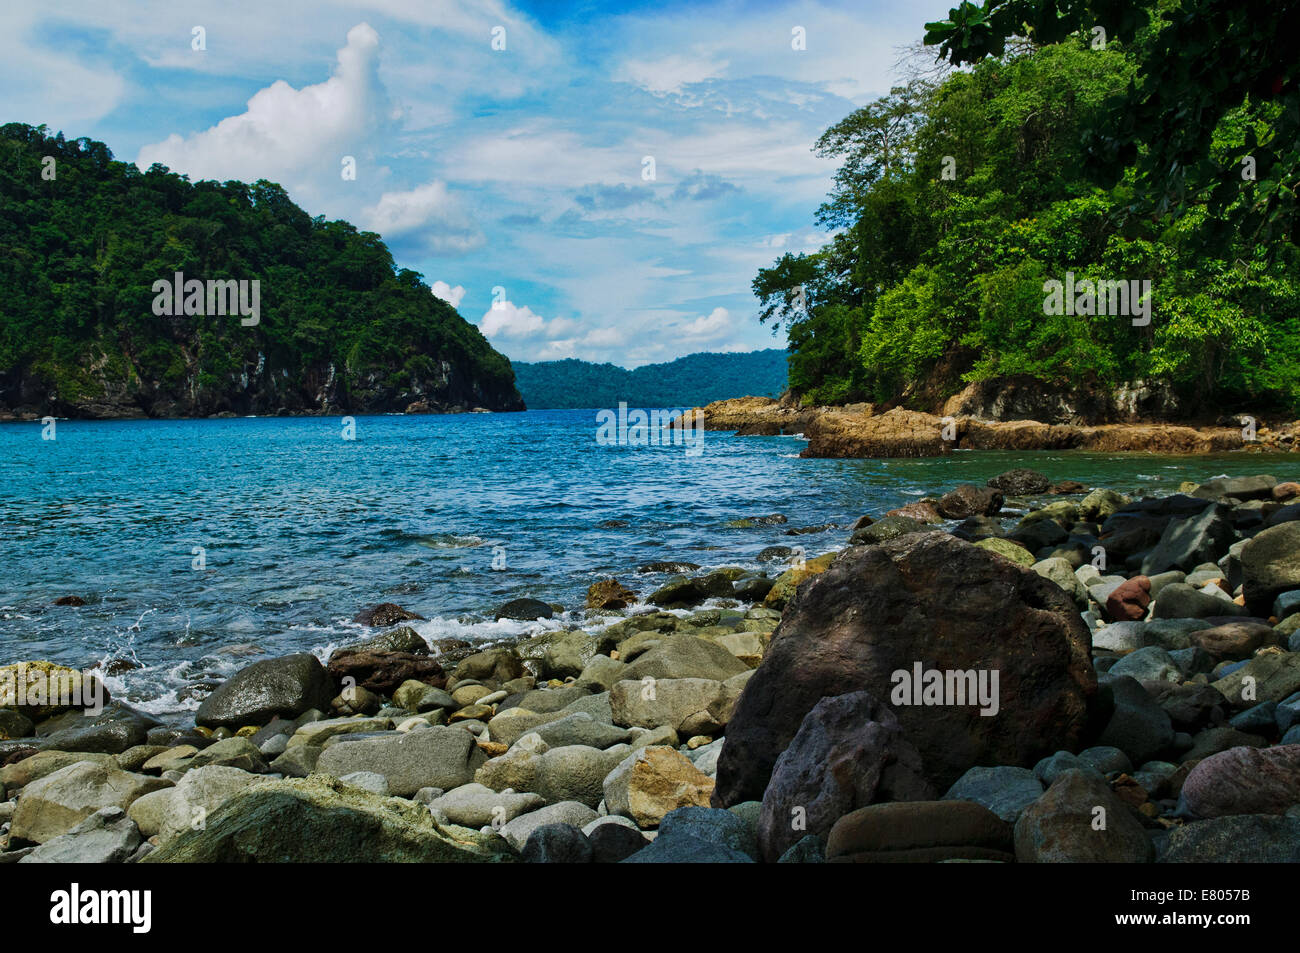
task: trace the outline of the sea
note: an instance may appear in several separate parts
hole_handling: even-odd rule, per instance
[[[205,688],[259,658],[310,650],[320,657],[369,633],[350,619],[363,607],[391,601],[425,617],[413,625],[425,638],[490,643],[556,629],[609,624],[611,617],[589,618],[582,607],[590,583],[611,576],[644,597],[669,577],[636,569],[661,560],[779,572],[783,563],[756,559],[767,547],[788,546],[811,557],[846,545],[852,522],[1019,466],[1140,496],[1175,493],[1181,481],[1288,469],[1289,456],[1246,453],[1186,457],[1068,452],[958,452],[942,458],[895,460],[801,459],[802,436],[744,437],[710,430],[699,445],[633,445],[600,438],[596,409],[491,414],[355,416],[353,433],[340,416],[180,420],[57,421],[52,436],[41,423],[0,424],[0,664],[43,659],[81,668],[99,666],[114,697],[171,721],[197,708]],[[497,607],[524,596],[564,607],[553,619],[531,622],[496,620]],[[729,521],[775,514],[786,521],[731,529]],[[83,606],[53,606],[63,596],[79,596]],[[790,529],[828,525],[823,531],[789,536]]]

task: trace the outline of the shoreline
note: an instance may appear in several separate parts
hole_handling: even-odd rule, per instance
[[[111,699],[101,715],[0,708],[7,740],[0,742],[0,860],[228,861],[234,837],[252,837],[260,860],[352,860],[292,837],[326,810],[361,826],[380,823],[393,834],[370,859],[463,861],[798,862],[950,859],[1131,861],[1239,859],[1219,828],[1249,823],[1248,840],[1263,860],[1300,858],[1300,756],[1300,575],[1300,485],[1271,477],[1212,479],[1173,495],[1133,499],[1021,469],[856,521],[845,548],[802,559],[793,547],[771,547],[774,572],[677,567],[653,593],[634,594],[612,579],[588,590],[589,611],[644,606],[648,611],[493,645],[431,645],[407,625],[415,614],[389,603],[357,615],[371,635],[320,660],[307,652],[254,662],[212,690],[190,724],[169,725]],[[933,670],[990,674],[1000,697],[981,714],[953,701],[902,700],[881,680],[892,670],[923,695]],[[1098,838],[1069,806],[1079,799],[1110,806],[1114,836]],[[868,773],[837,779],[823,773],[827,743]],[[555,607],[525,598],[500,607],[500,617],[546,618]],[[791,801],[812,806],[807,830],[794,839],[781,821]],[[969,832],[938,848],[922,844],[934,824]],[[1260,697],[1243,697],[1244,671],[1262,687]],[[1026,512],[1010,527],[999,516],[1009,504]],[[892,648],[869,634],[878,615]],[[209,818],[201,830],[185,823],[196,808]]]
[[[785,399],[742,397],[710,404],[693,410],[704,415],[705,430],[735,431],[739,436],[769,436],[802,433],[810,442],[800,456],[815,458],[898,458],[942,456],[958,450],[1006,450],[1010,451],[1065,450],[1199,455],[1230,451],[1263,452],[1300,452],[1300,421],[1278,423],[1275,429],[1257,422],[1254,441],[1244,439],[1242,427],[1198,427],[1185,424],[1143,421],[1098,424],[1050,423],[1024,419],[993,420],[962,414],[938,415],[896,407],[878,414],[872,404],[802,408]]]

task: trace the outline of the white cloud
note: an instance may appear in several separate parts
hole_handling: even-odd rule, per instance
[[[483,233],[449,193],[445,183],[437,181],[408,191],[384,193],[376,204],[362,212],[367,227],[388,239],[410,237],[423,249],[434,254],[461,253],[482,246],[486,240]]]
[[[578,327],[577,322],[566,318],[545,319],[531,310],[528,306],[519,307],[507,300],[491,306],[480,319],[479,326],[484,335],[490,338],[496,337],[519,339],[534,338],[555,339],[567,334],[572,334]]]
[[[245,113],[223,119],[213,127],[186,137],[177,134],[141,149],[136,164],[145,169],[155,161],[196,178],[257,180],[261,177],[281,182],[291,191],[315,194],[310,182],[339,179],[343,155],[360,153],[379,128],[393,116],[377,72],[379,36],[367,23],[360,23],[348,31],[346,45],[338,51],[335,69],[327,81],[297,89],[280,79],[249,98]]]
[[[38,14],[35,9],[23,11],[18,4],[6,4],[0,36],[0,81],[6,103],[4,122],[21,121],[35,125],[48,124],[53,131],[107,115],[119,104],[127,92],[127,84],[119,73],[95,58],[79,57],[64,50],[46,48],[35,35],[34,22]]]
[[[453,308],[457,308],[466,293],[466,289],[459,285],[452,287],[445,281],[437,280],[431,285],[431,290],[434,295],[450,304]]]
[[[682,329],[682,335],[694,339],[705,341],[717,340],[727,336],[733,331],[733,324],[727,309],[723,307],[715,307],[708,315],[699,317],[685,325]]]
[[[655,60],[631,59],[626,61],[615,75],[615,79],[626,81],[655,94],[681,93],[686,85],[723,76],[729,61],[709,58],[691,57],[675,54]]]

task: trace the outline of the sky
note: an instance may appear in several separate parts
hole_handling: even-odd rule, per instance
[[[534,361],[572,357],[633,367],[701,351],[746,351],[785,344],[755,318],[754,274],[785,253],[813,252],[828,239],[813,220],[836,168],[810,149],[822,131],[894,85],[903,48],[920,40],[924,22],[944,17],[952,0],[857,0],[853,2],[506,2],[502,0],[367,0],[363,2],[62,0],[57,5],[7,0],[0,11],[0,77],[6,121],[20,121],[106,142],[116,157],[146,167],[157,162],[193,179],[276,180],[310,214],[344,219],[383,236],[399,266],[413,269],[510,359]]]

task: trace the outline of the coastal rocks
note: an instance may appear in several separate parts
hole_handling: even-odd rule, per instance
[[[381,603],[362,610],[355,615],[352,621],[362,625],[378,628],[385,628],[403,621],[416,620],[422,620],[423,617],[392,603]]]
[[[71,765],[84,762],[98,763],[118,768],[117,759],[111,754],[52,751],[41,751],[0,768],[0,782],[11,794],[18,791],[30,783]]]
[[[580,830],[600,817],[593,808],[580,802],[564,801],[518,816],[501,827],[499,833],[506,842],[517,850],[521,850],[533,832],[542,827],[553,824],[564,824]]]
[[[1032,769],[1014,767],[991,767],[977,766],[971,768],[957,780],[942,799],[968,801],[981,805],[1006,822],[1014,824],[1025,808],[1036,801],[1043,794],[1043,784]]]
[[[1154,859],[1154,847],[1143,826],[1098,775],[1086,771],[1068,770],[1061,773],[1037,802],[1025,808],[1015,826],[1015,852],[1017,861],[1023,863],[1098,862],[1143,863]]]
[[[610,702],[614,723],[618,725],[652,728],[667,724],[682,736],[719,733],[729,720],[742,686],[730,690],[723,681],[701,678],[661,678],[648,683],[626,680],[615,683],[610,692]]]
[[[196,724],[210,728],[226,727],[233,730],[246,725],[263,725],[275,717],[294,718],[313,708],[327,710],[334,693],[328,674],[315,656],[307,652],[258,662],[241,670],[219,686],[204,700],[195,716]]]
[[[147,856],[144,863],[190,862],[207,863],[251,862],[264,863],[383,863],[500,862],[514,859],[507,846],[493,834],[479,834],[461,827],[448,832],[437,825],[424,805],[403,802],[361,790],[331,778],[316,776],[305,779],[273,781],[250,788],[229,799],[207,818],[202,830],[188,829]]]
[[[335,683],[348,684],[383,695],[389,695],[406,681],[420,681],[435,687],[441,687],[445,681],[442,666],[424,652],[388,651],[358,651],[340,648],[329,657],[328,676]]]
[[[1107,617],[1114,621],[1137,621],[1145,618],[1151,599],[1151,581],[1146,575],[1138,575],[1127,580],[1111,591],[1105,603]]]
[[[99,809],[107,807],[128,808],[134,800],[152,791],[173,785],[171,781],[125,772],[107,763],[77,762],[30,783],[22,791],[12,819],[10,835],[15,839],[42,843],[67,832]]]
[[[587,664],[597,655],[597,643],[595,638],[583,631],[570,631],[559,634],[551,640],[544,651],[539,667],[540,677],[561,679],[580,676]]]
[[[456,788],[473,780],[476,769],[487,759],[477,746],[473,735],[459,727],[433,726],[407,732],[389,732],[367,736],[337,736],[337,743],[324,748],[316,765],[317,772],[340,777],[359,771],[369,771],[385,776],[393,796],[410,797],[423,787]]]
[[[1181,792],[1184,805],[1192,815],[1203,818],[1242,814],[1283,814],[1291,807],[1300,803],[1300,743],[1266,748],[1235,747],[1207,757],[1195,766],[1185,780]]]
[[[1241,551],[1240,556],[1246,607],[1254,615],[1266,617],[1275,598],[1284,591],[1300,588],[1300,521],[1292,521],[1262,531],[1248,541]]]
[[[849,548],[827,571],[805,585],[786,612],[763,661],[750,680],[727,727],[727,742],[719,761],[717,803],[722,806],[761,798],[776,762],[820,698],[863,690],[893,703],[898,671],[909,686],[916,668],[969,674],[977,682],[983,671],[987,691],[998,674],[998,717],[982,716],[974,694],[953,705],[893,704],[907,739],[920,751],[928,780],[945,790],[972,765],[989,762],[1030,767],[1045,755],[1077,742],[1085,726],[1095,681],[1089,659],[1090,636],[1069,597],[1053,583],[967,543],[939,533],[906,536],[879,546]],[[976,687],[963,675],[963,686]]]
[[[978,541],[973,544],[977,548],[985,550],[1011,562],[1016,565],[1028,568],[1034,565],[1035,557],[1023,546],[1011,540],[998,537],[990,537]]]
[[[801,567],[794,567],[783,572],[773,583],[763,601],[763,605],[769,609],[780,610],[792,599],[800,584],[813,576],[825,571],[833,561],[836,553],[828,553],[813,559],[806,560]]]
[[[514,790],[536,793],[549,802],[574,801],[594,807],[601,802],[607,777],[628,754],[628,749],[620,745],[605,750],[582,745],[572,745],[550,748],[541,742],[536,751],[525,747],[522,742],[501,755],[484,762],[473,777],[476,782],[496,791]]]
[[[498,647],[485,650],[469,655],[458,662],[453,674],[457,681],[471,679],[488,683],[502,684],[524,676],[525,670],[521,656],[515,649],[508,647]]]
[[[1125,753],[1133,763],[1139,764],[1152,760],[1171,746],[1174,739],[1174,730],[1169,716],[1135,678],[1124,676],[1106,678],[1104,689],[1113,699],[1114,711],[1097,741],[1098,745],[1116,748]]]
[[[40,725],[43,736],[38,745],[41,749],[119,754],[132,747],[146,743],[149,729],[162,725],[156,718],[115,700],[98,714],[73,710],[47,720]]]
[[[472,782],[454,789],[430,801],[428,805],[431,810],[440,811],[454,824],[477,829],[489,825],[499,828],[523,814],[540,809],[546,805],[545,799],[534,793],[499,792],[476,782]]]
[[[909,518],[927,524],[938,524],[943,522],[944,518],[940,513],[937,507],[937,501],[928,498],[908,503],[901,507],[888,511],[884,518],[895,517]]]
[[[932,528],[927,522],[902,515],[883,517],[855,531],[849,540],[852,545],[875,545],[907,534],[929,532]]]
[[[496,609],[495,619],[507,619],[519,621],[535,621],[541,619],[551,619],[554,615],[554,609],[548,604],[539,600],[530,598],[520,598],[508,602]]]
[[[585,602],[586,608],[592,609],[615,610],[622,609],[638,601],[635,593],[623,586],[615,579],[605,579],[592,584],[588,589]]]
[[[32,721],[13,709],[0,708],[0,740],[9,740],[29,737],[33,734],[34,728]]]
[[[1228,675],[1213,682],[1212,686],[1222,694],[1228,705],[1236,710],[1242,710],[1258,703],[1271,701],[1281,702],[1300,689],[1300,653],[1285,652],[1275,648],[1268,648],[1259,650],[1252,659]]]
[[[1050,487],[1050,480],[1045,474],[1028,468],[1017,468],[1005,472],[986,481],[988,486],[1009,496],[1029,496],[1046,493]]]
[[[141,844],[141,833],[120,807],[110,806],[98,810],[64,834],[49,840],[21,859],[18,863],[62,863],[101,864],[125,862]]]
[[[1184,583],[1173,583],[1163,587],[1156,597],[1151,612],[1154,619],[1210,618],[1218,616],[1247,616],[1247,609],[1235,604],[1226,594],[1215,594]],[[1206,586],[1211,589],[1216,587]]]
[[[208,816],[229,799],[253,785],[269,783],[269,780],[233,767],[210,765],[193,769],[185,774],[175,787],[147,795],[132,804],[128,812],[139,825],[142,831],[155,825],[160,844],[201,823],[205,823]]]
[[[948,801],[899,802],[866,806],[844,816],[833,826],[827,840],[825,858],[828,863],[874,863],[883,862],[928,863],[959,859],[1008,862],[1013,860],[1013,827],[985,808],[967,801]]]
[[[643,829],[656,827],[665,815],[681,807],[691,806],[708,807],[714,784],[713,779],[702,773],[684,756],[672,748],[654,746],[635,751],[615,767],[604,780],[603,789],[605,802],[610,813],[629,817]]]
[[[1235,815],[1201,821],[1173,829],[1158,860],[1163,863],[1300,863],[1300,817],[1267,815]]]
[[[894,711],[864,691],[821,699],[806,715],[792,741],[776,761],[763,800],[757,834],[764,858],[772,863],[806,834],[826,835],[839,818],[856,809],[880,801],[929,800],[934,792],[922,775],[921,756],[905,738]]]
[[[688,635],[677,635],[662,641],[638,657],[628,667],[625,674],[626,679],[638,681],[648,678],[659,679],[699,678],[722,681],[750,670],[748,666],[725,648],[705,639]]]
[[[1130,498],[1112,490],[1100,488],[1090,492],[1079,504],[1079,515],[1082,520],[1099,523],[1103,522],[1116,512],[1131,502]]]
[[[1260,647],[1270,641],[1273,635],[1272,627],[1265,624],[1244,621],[1228,623],[1204,629],[1191,633],[1190,642],[1205,651],[1216,660],[1228,659],[1235,660],[1247,659]]]
[[[1218,559],[1236,539],[1226,507],[1210,505],[1197,515],[1170,521],[1158,542],[1142,562],[1141,571],[1147,576],[1175,569],[1189,571],[1198,565]]]
[[[592,863],[594,853],[592,845],[584,833],[576,827],[566,824],[551,824],[538,827],[529,836],[520,852],[520,859],[525,863]]]
[[[1003,493],[996,488],[986,487],[982,488],[972,484],[961,484],[953,490],[942,496],[937,504],[937,510],[944,519],[963,520],[973,516],[992,516],[1001,511],[1003,503]]]
[[[808,421],[804,431],[810,444],[799,454],[804,457],[836,458],[841,457],[877,457],[900,458],[939,456],[952,449],[952,443],[944,440],[944,429],[940,417],[896,407],[880,415],[869,415],[830,409],[818,414]]]
[[[360,653],[404,652],[419,655],[428,654],[429,646],[422,636],[409,626],[399,626],[360,642],[348,644],[340,649]]]

